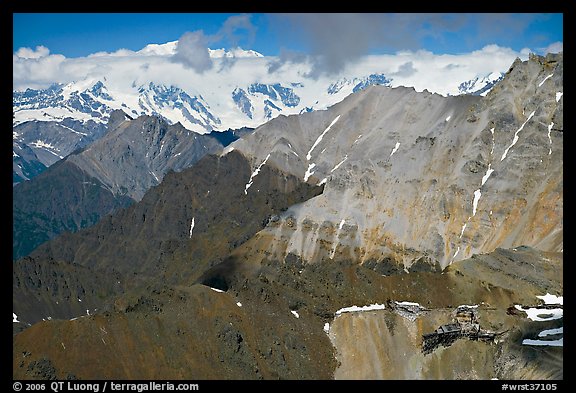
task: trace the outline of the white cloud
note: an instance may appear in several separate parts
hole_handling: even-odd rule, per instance
[[[15,55],[20,58],[31,59],[37,59],[48,56],[50,52],[49,49],[43,46],[37,46],[35,50],[31,49],[32,48],[25,47],[19,48]]]
[[[13,57],[13,88],[19,90],[27,87],[34,88],[46,87],[53,83],[66,79],[66,75],[62,71],[61,67],[63,62],[67,59],[61,55],[48,55],[48,49],[28,53],[27,48],[20,48]],[[36,57],[25,57],[34,53],[38,54],[44,53],[47,55]]]
[[[545,48],[542,49],[542,54],[552,53],[556,53],[563,52],[563,42],[555,42],[553,43],[552,43]]]
[[[369,71],[374,72],[378,71],[392,77],[392,85],[397,86],[401,85],[414,87],[418,91],[427,90],[441,94],[458,94],[458,87],[460,83],[474,78],[478,76],[482,77],[494,72],[506,72],[515,59],[519,57],[524,60],[528,58],[528,54],[520,53],[508,48],[492,45],[488,45],[481,49],[469,53],[457,54],[435,54],[426,50],[412,51],[404,51],[398,52],[394,55],[368,56],[363,58],[359,64],[349,67],[347,72],[358,75],[362,75]]]
[[[48,48],[38,48],[33,51],[27,48],[19,49],[13,57],[13,85],[15,90],[23,90],[27,88],[44,88],[53,83],[66,83],[87,78],[105,80],[107,85],[120,90],[152,82],[181,87],[192,95],[200,93],[210,102],[215,102],[221,93],[228,95],[237,86],[246,86],[254,82],[271,83],[281,82],[285,83],[296,82],[318,86],[316,92],[324,92],[329,84],[342,77],[359,77],[381,72],[393,80],[392,85],[413,86],[417,91],[427,90],[441,94],[458,94],[458,85],[477,76],[485,76],[492,72],[506,72],[516,57],[527,59],[528,51],[517,52],[509,48],[491,45],[469,53],[451,55],[435,54],[426,50],[397,52],[396,54],[364,56],[347,66],[337,75],[325,75],[314,81],[305,79],[304,75],[310,74],[311,65],[304,62],[291,63],[290,67],[277,68],[273,73],[268,72],[270,63],[276,61],[277,57],[262,57],[236,58],[232,68],[229,63],[230,59],[210,57],[206,44],[206,37],[197,33],[185,33],[179,42],[149,45],[140,51],[121,49],[112,53],[102,52],[79,58],[66,58],[61,55],[50,55]],[[307,97],[302,96],[303,103]],[[37,57],[29,57],[35,53]]]
[[[113,56],[120,57],[133,56],[136,52],[133,51],[128,49],[122,48],[120,49],[119,49],[114,52],[107,52],[103,51],[88,55],[88,57],[103,57],[110,56],[115,57]]]

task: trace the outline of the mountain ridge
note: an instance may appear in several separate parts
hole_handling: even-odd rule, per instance
[[[401,259],[405,269],[421,257],[431,257],[444,267],[457,258],[463,258],[477,252],[490,251],[504,242],[509,247],[521,244],[544,246],[546,251],[562,249],[561,213],[562,168],[558,156],[562,152],[561,131],[548,138],[547,131],[561,128],[562,101],[556,99],[561,88],[561,67],[555,72],[558,56],[544,58],[534,57],[527,62],[515,61],[508,73],[508,84],[500,84],[484,98],[472,96],[443,97],[429,93],[418,93],[408,88],[381,88],[373,86],[321,113],[274,119],[251,135],[230,145],[260,163],[270,153],[267,163],[277,165],[309,182],[327,185],[323,195],[290,212],[300,228],[293,235],[280,259],[292,251],[306,260],[332,256],[330,249],[322,251],[319,241],[343,245],[342,256],[367,261],[375,251],[377,260],[389,254]],[[405,202],[403,195],[424,196],[429,204],[425,209],[437,216],[438,227],[427,232],[411,223],[422,221],[415,212],[426,215],[415,199]],[[486,239],[487,251],[476,244],[484,237],[469,231],[487,226],[487,232],[499,227],[500,234],[492,240]],[[536,151],[530,161],[531,172],[522,171],[523,162],[509,156],[512,147],[527,159],[525,151]],[[478,203],[504,204],[497,193],[506,190],[511,199],[506,208],[479,210]],[[278,228],[266,230],[264,236],[280,239],[290,219],[288,211],[281,220]],[[359,239],[341,239],[328,229],[322,229],[324,220]],[[545,216],[538,217],[538,230],[521,213],[536,208]],[[523,236],[514,226],[513,221],[531,225]],[[376,228],[382,228],[382,222],[393,231],[375,235]],[[526,99],[525,109],[518,113],[517,100]],[[385,115],[377,117],[383,110],[374,104],[378,98],[386,109]],[[398,179],[403,179],[405,189],[398,193]],[[520,132],[524,132],[521,145],[514,146]],[[352,200],[356,206],[349,204],[341,205],[342,198]],[[540,188],[531,191],[527,184],[541,184]],[[545,89],[538,78],[549,78]],[[360,100],[372,94],[370,105]],[[507,96],[510,91],[519,91],[520,96]],[[405,254],[410,249],[421,250],[413,255]],[[278,251],[287,246],[279,244],[272,247]],[[538,120],[531,123],[533,112],[538,114]],[[389,195],[393,200],[384,201],[381,195]],[[511,180],[501,178],[509,170]],[[544,93],[534,95],[534,86]],[[508,215],[498,218],[499,209]],[[496,190],[488,191],[488,185],[494,185]],[[389,206],[383,214],[381,204]],[[399,216],[399,206],[406,206]],[[450,168],[451,175],[446,176],[446,168]],[[449,102],[461,104],[452,108]],[[513,113],[513,119],[503,113]]]
[[[106,135],[89,145],[51,166],[35,178],[17,185],[13,189],[13,259],[26,255],[41,243],[56,236],[64,231],[75,231],[94,224],[105,215],[139,200],[150,187],[157,186],[169,171],[180,171],[192,165],[208,153],[218,151],[226,144],[251,130],[228,131],[224,133],[203,135],[194,133],[177,124],[169,125],[162,119],[152,116],[144,116],[133,119],[120,110],[111,113]]]

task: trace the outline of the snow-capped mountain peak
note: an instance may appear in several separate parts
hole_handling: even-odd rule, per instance
[[[132,91],[122,91],[109,89],[101,80],[87,79],[65,85],[57,84],[51,86],[47,89],[39,90],[28,89],[24,92],[13,92],[14,126],[31,120],[48,121],[61,121],[67,118],[84,122],[93,121],[97,123],[106,123],[111,112],[115,109],[120,109],[131,116],[136,117],[144,114],[161,116],[171,124],[179,122],[186,128],[199,133],[206,133],[219,126],[221,122],[219,118],[210,112],[209,104],[201,97],[191,96],[180,88],[156,84],[152,82],[138,87],[134,85]]]
[[[178,41],[171,41],[163,44],[151,44],[147,45],[142,49],[136,52],[139,54],[151,56],[168,56],[176,54],[176,48]]]
[[[350,79],[346,78],[342,78],[335,82],[330,85],[327,90],[328,94],[332,95],[336,94],[346,86],[353,86],[352,91],[354,93],[359,91],[371,85],[379,85],[390,86],[393,79],[389,79],[383,74],[371,74],[367,76],[359,78],[357,77]]]
[[[398,86],[407,81],[383,62],[373,62],[368,65],[344,71],[337,75],[323,75],[317,78],[309,76],[309,70],[304,63],[271,71],[278,58],[238,47],[230,49],[207,49],[214,66],[199,74],[173,59],[178,49],[178,40],[160,44],[149,44],[137,52],[122,50],[112,53],[103,53],[87,58],[86,63],[101,64],[72,82],[58,83],[42,89],[14,90],[13,95],[13,124],[15,133],[14,143],[21,143],[21,148],[14,147],[14,159],[20,159],[16,155],[30,157],[35,153],[43,165],[49,166],[56,160],[96,139],[106,127],[113,110],[121,110],[133,119],[143,115],[159,116],[170,124],[179,123],[188,130],[201,134],[245,127],[255,128],[280,115],[290,115],[318,110],[324,110],[342,101],[346,97],[371,85]],[[484,95],[504,75],[499,72],[480,73],[451,81],[450,93]],[[30,178],[26,173],[36,173],[36,167],[19,173],[19,178]],[[41,122],[54,136],[41,132]]]
[[[458,86],[458,90],[459,94],[465,94],[478,95],[485,96],[492,88],[498,82],[503,79],[505,73],[497,72],[492,72],[484,76],[478,76],[473,79],[467,81],[462,83]]]
[[[265,56],[255,50],[246,50],[238,47],[227,50],[223,48],[212,49],[208,48],[209,56],[214,59],[221,58],[240,58],[261,57]],[[136,52],[140,55],[149,56],[174,56],[177,52],[178,41],[171,41],[163,44],[150,44]]]
[[[179,122],[184,127],[200,133],[205,130],[210,130],[221,124],[221,120],[210,112],[208,103],[206,103],[202,97],[192,97],[181,89],[174,86],[155,85],[152,81],[147,86],[141,86],[138,90],[139,96],[138,105],[145,113],[150,114],[158,115],[166,119],[172,124]]]
[[[223,49],[225,48],[215,49],[208,49],[211,58],[239,58],[260,57],[265,57],[260,53],[253,50],[245,50],[239,47],[228,50]]]

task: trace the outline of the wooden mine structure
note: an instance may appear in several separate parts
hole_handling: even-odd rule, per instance
[[[495,337],[501,333],[492,332],[481,329],[479,322],[478,323],[477,307],[473,306],[460,306],[453,312],[453,322],[448,324],[441,325],[434,332],[423,335],[422,350],[423,354],[428,354],[432,352],[440,345],[447,347],[451,345],[457,340],[461,338],[472,340],[493,341]]]

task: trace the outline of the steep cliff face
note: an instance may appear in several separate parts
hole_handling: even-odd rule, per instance
[[[257,129],[254,134],[231,145],[257,163],[269,155],[268,163],[301,177],[306,182],[326,185],[321,196],[289,210],[257,236],[255,242],[267,244],[268,251],[282,261],[289,255],[296,255],[308,263],[346,259],[373,265],[391,265],[383,269],[402,270],[425,265],[436,270],[477,253],[493,251],[496,247],[512,247],[525,244],[549,251],[562,250],[563,130],[563,75],[562,56],[549,56],[545,58],[535,56],[526,62],[515,61],[502,82],[485,97],[469,96],[446,97],[405,88],[371,87],[324,111],[276,119]]]

